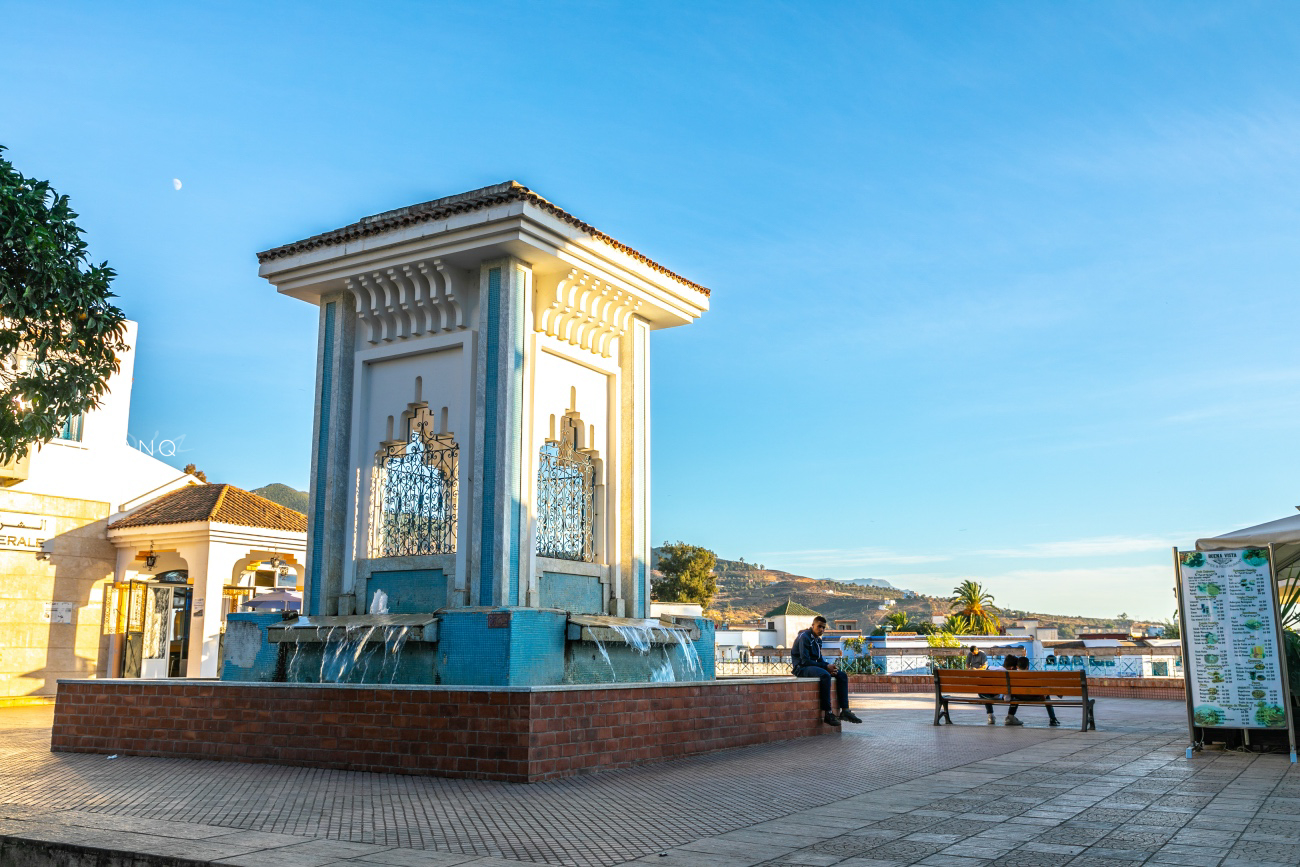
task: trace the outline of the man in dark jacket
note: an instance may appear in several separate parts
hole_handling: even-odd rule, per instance
[[[827,619],[819,615],[815,617],[810,628],[800,631],[793,642],[791,654],[794,676],[799,677],[816,677],[820,679],[819,688],[820,707],[824,714],[823,721],[827,724],[839,727],[841,719],[856,724],[862,721],[848,708],[848,676],[839,670],[837,665],[829,662],[823,657],[821,636],[826,631]],[[837,697],[840,711],[838,716],[832,712],[830,698],[830,683],[835,680]]]

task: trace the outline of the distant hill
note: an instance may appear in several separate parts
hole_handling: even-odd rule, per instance
[[[880,587],[888,589],[897,589],[888,580],[875,578],[862,578],[858,579],[843,579],[841,583],[863,586]]]
[[[804,605],[833,620],[857,620],[861,628],[870,632],[890,611],[905,610],[913,619],[928,622],[932,616],[949,614],[949,601],[942,597],[928,596],[895,587],[883,579],[857,579],[846,581],[814,579],[738,560],[718,558],[715,570],[719,591],[706,615],[719,622],[746,622],[760,619],[762,615],[789,599]],[[1078,632],[1127,630],[1127,625],[1116,620],[1047,614],[1004,608],[1000,613],[1005,625],[1017,619],[1035,618],[1044,626],[1058,626],[1063,638],[1074,637]],[[658,549],[652,549],[652,565],[657,567]],[[998,598],[1004,605],[1015,600]]]
[[[272,483],[260,488],[255,489],[251,492],[286,507],[307,514],[309,497],[307,491],[300,491],[280,483]]]

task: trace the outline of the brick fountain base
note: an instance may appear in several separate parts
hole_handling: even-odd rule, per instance
[[[701,682],[528,687],[394,686],[218,682],[207,680],[59,680],[51,745],[55,752],[84,752],[268,763],[374,772],[534,782],[573,774],[838,731],[819,723],[816,681],[784,677]]]

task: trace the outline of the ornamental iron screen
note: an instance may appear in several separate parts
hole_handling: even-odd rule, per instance
[[[581,433],[581,420],[572,411],[563,417],[560,440],[550,440],[540,449],[536,506],[536,551],[539,556],[586,562],[594,561],[595,489],[596,466],[592,450],[577,448]]]
[[[432,420],[425,411],[411,419],[409,438],[404,442],[385,442],[377,454],[372,476],[370,557],[388,557],[454,553],[456,548],[459,447],[450,433],[432,434]]]

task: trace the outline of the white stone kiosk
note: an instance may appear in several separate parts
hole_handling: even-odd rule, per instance
[[[649,592],[649,337],[652,330],[691,323],[708,308],[708,292],[565,212],[518,183],[509,182],[360,219],[357,223],[259,254],[260,273],[285,294],[320,306],[320,319],[306,565],[306,610],[319,615],[366,613],[381,589],[393,614],[473,607],[557,608],[576,613],[647,617]]]

